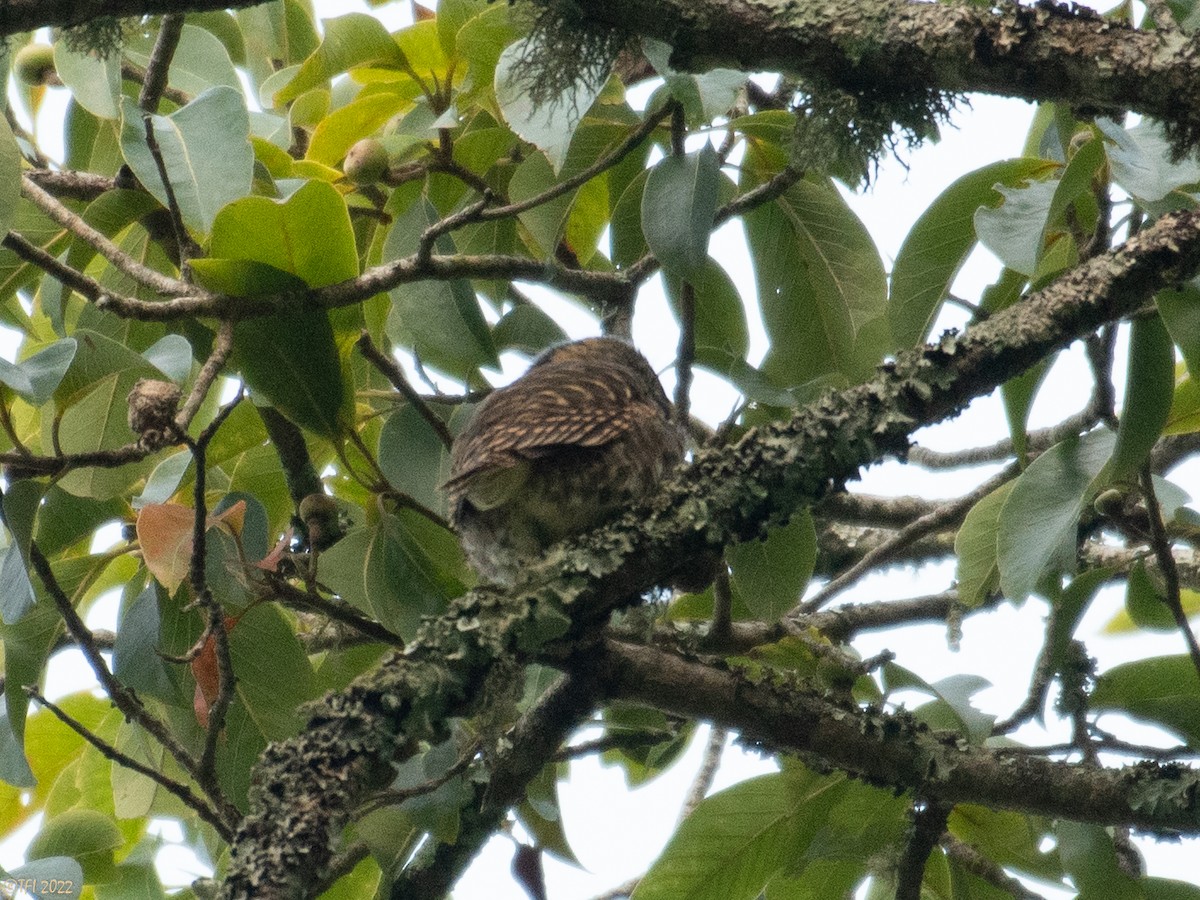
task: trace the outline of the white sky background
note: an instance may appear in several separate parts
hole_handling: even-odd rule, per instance
[[[669,837],[707,741],[708,728],[701,728],[684,758],[670,771],[642,789],[627,791],[620,769],[604,768],[595,758],[573,762],[569,780],[560,786],[564,824],[583,870],[545,859],[550,900],[585,900],[646,871]],[[955,113],[940,142],[902,153],[904,165],[889,158],[868,190],[846,196],[873,236],[888,269],[912,223],[955,178],[985,163],[1021,154],[1033,107],[1019,101],[977,96]],[[1046,604],[1032,599],[1019,609],[1010,605],[966,619],[959,650],[949,648],[944,627],[931,625],[860,637],[853,644],[865,656],[890,648],[901,663],[931,682],[959,672],[978,673],[995,685],[974,698],[983,710],[1003,718],[1023,701],[1042,637]],[[1186,651],[1177,634],[1112,637],[1099,634],[1103,625],[1123,604],[1123,589],[1102,591],[1077,632],[1103,670],[1133,658]],[[931,473],[892,461],[872,466],[851,489],[886,495],[960,496],[999,468],[980,467],[960,473]],[[1045,383],[1030,417],[1030,429],[1053,424],[1085,405],[1092,381],[1081,351],[1077,346],[1064,353]],[[921,431],[918,442],[941,450],[988,444],[1007,435],[1007,424],[997,395],[978,400],[956,420]],[[527,900],[508,872],[513,840],[504,836],[492,839],[453,892],[457,900]],[[953,578],[953,561],[916,570],[896,569],[870,577],[843,595],[839,602],[918,596],[947,589]],[[657,284],[644,292],[634,323],[634,340],[660,371],[672,361],[678,332]],[[1141,841],[1149,874],[1200,883],[1196,861],[1200,842],[1194,839],[1171,845]],[[709,253],[726,268],[744,297],[754,298],[755,284],[740,226],[734,221],[714,234]],[[717,423],[729,413],[734,396],[727,386],[698,372],[692,398],[694,413]],[[53,661],[46,691],[52,697],[80,689],[90,676],[79,654],[62,653]],[[769,770],[774,766],[730,744],[717,775],[715,790]],[[396,3],[373,12],[362,1],[314,0],[320,18],[370,10],[394,30],[408,23],[407,4]],[[955,283],[955,294],[974,301],[999,270],[989,253],[978,250]],[[574,338],[597,332],[596,323],[572,304],[532,291]],[[161,875],[179,885],[204,872],[183,854],[172,853],[160,859]],[[44,146],[57,156],[62,97],[49,104],[39,124]],[[1025,727],[1017,736],[1028,743],[1056,743],[1070,738],[1065,728]],[[1172,478],[1195,497],[1200,497],[1200,463],[1179,468]],[[17,866],[33,828],[23,838],[0,845],[0,867]],[[1121,736],[1146,743],[1175,743],[1159,731],[1126,724]],[[116,600],[98,603],[88,620],[93,627],[115,627]],[[765,351],[765,338],[755,312],[751,314],[752,362]],[[963,325],[963,311],[948,307],[937,328]],[[1047,897],[1071,897],[1072,893],[1029,884]],[[1117,397],[1122,395],[1123,347],[1118,350]],[[506,365],[504,381],[520,373]],[[669,391],[673,377],[669,370],[663,373]],[[1111,715],[1101,723],[1113,727]]]

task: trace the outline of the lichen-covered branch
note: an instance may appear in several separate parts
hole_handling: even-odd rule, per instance
[[[820,84],[833,85],[854,96],[874,96],[885,110],[891,101],[898,111],[928,90],[992,93],[1035,101],[1062,101],[1100,113],[1132,110],[1167,122],[1189,144],[1200,131],[1200,67],[1193,42],[1180,31],[1142,31],[1079,7],[1053,4],[933,4],[895,0],[866,0],[849,5],[835,2],[796,3],[786,0],[669,0],[648,5],[637,0],[579,0],[573,5],[594,24],[663,40],[675,47],[671,62],[675,68],[699,70],[719,66],[790,73]]]
[[[0,6],[0,36],[34,30],[41,26],[70,27],[85,24],[99,16],[118,18],[168,13],[211,11],[254,6],[267,0],[187,0],[183,3],[176,0],[6,0]]]
[[[1082,265],[1059,281],[971,329],[965,336],[947,336],[936,346],[905,352],[865,384],[826,396],[785,422],[754,429],[732,446],[704,450],[647,504],[576,542],[558,545],[510,592],[479,588],[456,601],[444,616],[428,622],[406,652],[315,707],[312,722],[295,738],[268,748],[255,773],[250,812],[239,826],[222,897],[294,897],[319,880],[334,853],[331,843],[364,798],[389,777],[393,760],[411,755],[419,741],[445,740],[448,717],[472,715],[479,707],[492,672],[595,634],[615,609],[637,602],[642,592],[732,540],[753,538],[826,495],[865,465],[890,453],[903,453],[914,429],[947,417],[1062,346],[1132,312],[1162,287],[1191,277],[1200,267],[1200,211],[1170,213],[1117,249]],[[1143,807],[1135,820],[1145,827],[1179,827],[1177,808],[1161,821]],[[903,783],[921,783],[925,770],[912,769]],[[668,706],[684,698],[658,697]],[[744,727],[742,720],[720,723]]]

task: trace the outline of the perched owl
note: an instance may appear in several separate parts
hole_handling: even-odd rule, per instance
[[[684,436],[655,373],[643,356],[625,342],[611,338],[592,338],[549,349],[518,381],[489,395],[452,447],[452,471],[446,485],[452,522],[471,564],[484,578],[503,585],[513,584],[523,565],[540,557],[553,542],[592,529],[649,494],[659,481],[683,459]]]

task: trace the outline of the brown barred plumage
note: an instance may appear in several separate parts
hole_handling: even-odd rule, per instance
[[[453,445],[451,475],[446,484],[452,521],[472,566],[490,581],[511,585],[523,564],[540,556],[555,541],[589,530],[647,495],[683,458],[683,432],[672,416],[672,408],[654,372],[643,356],[625,342],[611,338],[592,338],[556,347],[543,354],[523,377],[507,387],[491,393]]]

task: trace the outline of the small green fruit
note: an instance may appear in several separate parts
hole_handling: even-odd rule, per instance
[[[346,177],[357,184],[371,184],[379,181],[388,170],[389,160],[387,151],[380,141],[368,137],[357,142],[350,148],[345,158],[343,169]]]
[[[14,72],[21,81],[30,86],[36,86],[58,82],[55,68],[53,47],[47,44],[27,44],[17,52],[14,61]]]

